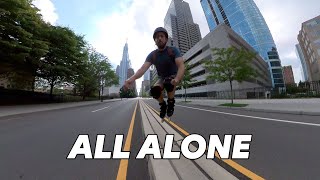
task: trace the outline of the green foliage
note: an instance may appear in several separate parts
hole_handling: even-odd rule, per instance
[[[296,84],[291,84],[293,85],[286,85],[286,93],[289,94],[295,94],[303,91],[299,91],[302,90],[302,87],[300,90],[299,87],[296,86]]]
[[[101,87],[106,86],[110,86],[114,84],[118,84],[118,78],[113,70],[107,57],[96,51],[85,41],[83,36],[75,34],[70,28],[59,26],[54,26],[44,22],[37,8],[32,5],[32,0],[0,0],[0,77],[8,79],[12,88],[19,89],[34,89],[37,79],[45,80],[41,86],[50,86],[52,95],[54,87],[58,84],[67,82],[73,84],[83,97],[98,94]]]
[[[86,51],[87,56],[87,60],[78,65],[78,73],[79,73],[76,79],[76,86],[81,95],[84,97],[93,95],[95,92],[100,91],[101,88],[107,86],[117,85],[118,83],[118,78],[115,73],[111,68],[111,65],[107,57],[93,49],[94,48],[87,48]]]
[[[185,66],[185,70],[183,78],[181,82],[181,86],[185,89],[189,87],[193,81],[191,76],[190,73],[190,66],[186,64]]]
[[[37,76],[47,80],[49,82],[51,89],[51,95],[53,87],[57,84],[64,82],[71,81],[72,77],[76,75],[76,73],[73,68],[77,64],[81,62],[81,58],[77,58],[76,54],[76,50],[79,42],[76,36],[73,31],[67,28],[62,27],[58,26],[52,26],[47,32],[47,39],[50,43],[48,52],[41,60],[39,64],[39,68],[37,72]]]
[[[23,84],[23,77],[29,76],[27,79],[34,79],[38,63],[40,59],[48,50],[48,42],[44,41],[43,35],[45,34],[43,31],[47,25],[42,19],[38,12],[38,9],[32,6],[31,0],[1,0],[0,5],[0,75],[4,75],[10,77],[13,82],[14,80],[13,86]]]
[[[142,92],[141,97],[150,97],[148,93],[146,92]]]
[[[220,104],[219,106],[233,107],[245,107],[249,105],[247,104],[240,104],[230,103],[226,103],[224,104]]]
[[[205,62],[205,66],[209,74],[207,77],[208,80],[214,80],[218,82],[224,82],[228,81],[230,83],[231,95],[231,99],[233,104],[233,96],[232,81],[236,81],[241,82],[255,77],[257,73],[251,66],[251,63],[256,54],[242,49],[239,50],[233,47],[228,48],[224,48],[218,49],[219,48],[212,49],[214,56],[216,57],[215,60],[208,60]]]
[[[126,89],[126,91],[123,87],[121,88],[120,89],[120,93],[119,91],[120,98],[135,98],[136,96],[136,94],[134,90],[132,89]]]
[[[186,95],[187,91],[186,93],[188,87],[190,86],[192,82],[194,82],[194,80],[192,80],[192,78],[190,72],[190,67],[187,63],[185,66],[185,70],[183,80],[182,78],[181,86],[184,88],[185,92],[184,97],[185,95],[185,103],[186,101]]]

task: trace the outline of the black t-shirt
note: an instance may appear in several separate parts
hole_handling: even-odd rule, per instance
[[[151,63],[155,66],[159,77],[163,78],[168,77],[172,75],[176,75],[178,69],[176,64],[175,61],[176,58],[181,57],[181,55],[179,49],[175,47],[168,46],[162,51],[158,50],[158,49],[153,51],[147,56],[146,61]]]

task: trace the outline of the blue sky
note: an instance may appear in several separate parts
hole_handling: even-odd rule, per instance
[[[95,30],[94,26],[95,20],[97,17],[107,16],[115,11],[118,11],[120,8],[120,1],[114,0],[80,0],[82,1],[76,0],[52,0],[56,8],[56,12],[59,16],[58,20],[57,20],[56,24],[70,27],[78,33],[83,34],[89,36],[93,34]]]
[[[97,19],[108,16],[113,13],[121,10],[121,6],[125,3],[117,0],[71,0],[65,1],[67,0],[51,0],[54,4],[56,9],[56,13],[58,14],[60,18],[59,17],[55,24],[60,25],[67,26],[73,29],[77,34],[81,34],[85,35],[85,39],[89,41],[93,40],[96,36],[95,35],[97,31],[96,27]],[[114,62],[111,63],[115,67],[117,64]],[[128,2],[128,6],[131,4]]]
[[[95,47],[100,52],[106,55],[114,66],[120,63],[124,44],[128,41],[131,63],[135,71],[141,66],[149,52],[156,48],[152,38],[153,29],[159,26],[163,26],[163,21],[171,0],[72,0],[34,0],[34,4],[40,9],[45,20],[57,25],[70,26],[76,33],[85,35],[87,41]],[[282,63],[282,65],[292,65],[296,83],[301,79],[301,74],[300,69],[301,65],[295,53],[295,44],[298,44],[297,36],[301,27],[301,23],[316,16],[320,15],[320,8],[318,0],[309,0],[305,1],[297,0],[254,0],[264,17],[269,27],[277,46]],[[199,0],[185,0],[190,6],[194,22],[198,24],[203,38],[209,31],[209,29]],[[141,78],[137,83],[138,89],[141,85]]]

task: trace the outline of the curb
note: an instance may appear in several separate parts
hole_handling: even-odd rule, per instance
[[[117,99],[115,100],[108,100],[110,101],[104,100],[102,103],[101,101],[88,104],[83,104],[77,105],[75,104],[74,106],[60,107],[53,107],[49,109],[32,110],[25,112],[16,112],[4,115],[1,115],[0,113],[0,118],[8,117],[18,115],[28,114],[40,112],[53,111],[55,110],[66,109],[79,107],[90,106],[104,103],[108,103],[117,101],[121,101],[121,99]]]
[[[320,116],[320,112],[314,112],[298,111],[292,111],[280,110],[264,109],[247,108],[243,107],[245,108],[233,107],[228,107],[212,106],[207,106],[209,107],[213,107],[225,109],[233,109],[245,111],[259,112],[274,113],[286,114],[301,115],[316,116]]]

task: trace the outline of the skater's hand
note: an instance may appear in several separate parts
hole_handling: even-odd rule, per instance
[[[171,84],[175,86],[177,86],[179,84],[179,80],[178,80],[175,78],[171,80]]]
[[[124,86],[123,86],[125,90],[129,89],[132,83],[132,80],[131,79],[127,79],[124,84]]]

